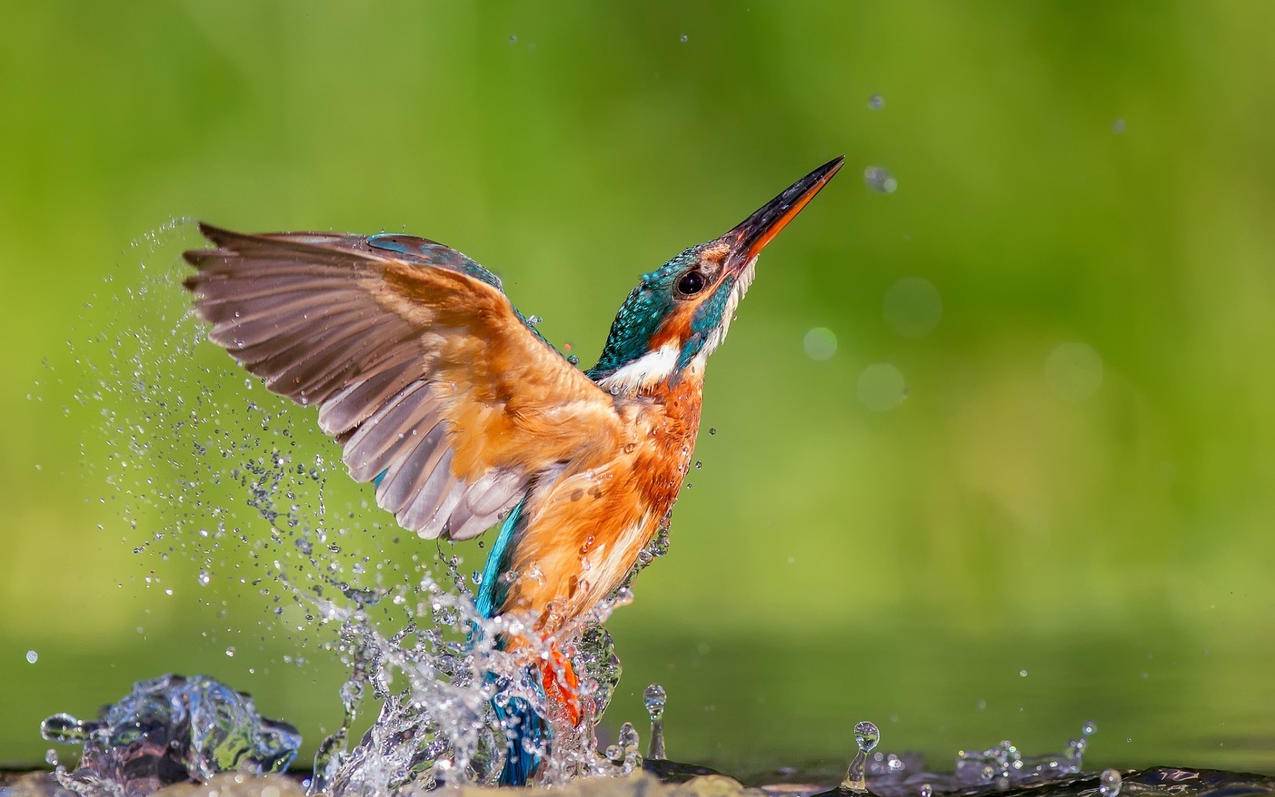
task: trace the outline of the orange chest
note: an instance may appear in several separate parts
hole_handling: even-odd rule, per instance
[[[649,397],[651,404],[641,408],[638,423],[640,433],[632,464],[634,480],[633,486],[650,509],[662,516],[672,505],[691,466],[696,437],[699,429],[702,399],[701,380],[687,377],[674,386],[659,386]]]
[[[589,609],[620,584],[671,509],[691,464],[700,415],[700,382],[687,379],[681,384],[660,389],[628,401],[622,409],[630,431],[628,441],[614,452],[614,457],[592,467],[565,473],[529,495],[525,523],[514,544],[508,569],[520,575],[511,587],[502,609],[530,610],[539,617],[538,626],[548,631]]]

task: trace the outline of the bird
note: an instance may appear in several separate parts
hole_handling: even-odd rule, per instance
[[[558,351],[508,299],[497,276],[457,250],[428,239],[393,232],[365,235],[318,232],[243,234],[203,223],[198,228],[212,246],[183,253],[195,271],[184,280],[198,315],[210,325],[206,335],[271,391],[317,410],[318,426],[339,443],[350,478],[374,484],[376,503],[421,538],[466,540],[498,526],[474,602],[479,616],[525,616],[527,632],[499,640],[510,653],[547,645],[550,653],[527,665],[528,676],[552,710],[546,718],[523,698],[492,701],[508,740],[500,783],[517,786],[534,778],[558,722],[572,727],[582,720],[578,678],[566,654],[581,619],[621,585],[669,516],[687,475],[700,424],[706,362],[724,341],[740,302],[753,283],[758,256],[842,167],[841,155],[806,174],[721,236],[685,249],[640,278],[616,314],[596,365],[586,370]]]

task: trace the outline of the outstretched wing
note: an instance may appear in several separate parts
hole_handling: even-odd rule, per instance
[[[624,429],[611,398],[535,333],[510,304],[495,276],[459,252],[431,241],[403,235],[240,234],[201,224],[200,230],[217,248],[185,252],[185,259],[199,270],[186,281],[199,314],[213,325],[208,336],[274,391],[305,405],[318,405],[320,428],[343,444],[343,462],[357,481],[377,481],[377,504],[395,514],[399,524],[426,537],[470,538],[489,528],[520,497],[535,474],[565,463],[602,461],[623,444]]]

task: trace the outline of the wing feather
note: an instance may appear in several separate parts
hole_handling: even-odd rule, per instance
[[[318,405],[320,428],[343,444],[343,462],[357,481],[377,480],[376,500],[404,526],[425,536],[464,539],[481,533],[514,505],[537,475],[573,462],[585,467],[610,457],[628,434],[611,399],[527,326],[500,289],[500,279],[459,252],[425,239],[401,235],[367,237],[321,233],[240,234],[201,224],[213,247],[184,254],[197,271],[187,281],[198,313],[212,325],[208,336],[271,389],[300,403]]]

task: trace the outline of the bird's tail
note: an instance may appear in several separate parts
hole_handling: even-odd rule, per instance
[[[548,750],[552,737],[552,726],[525,697],[508,694],[513,684],[503,683],[492,702],[494,711],[506,733],[508,746],[505,765],[500,778],[501,785],[524,785],[540,766],[543,750]],[[524,684],[538,695],[541,703],[553,707],[573,725],[578,724],[581,716],[578,681],[569,661],[556,647],[551,647],[549,659],[541,664],[525,667],[519,676]],[[487,560],[476,602],[476,610],[484,619],[496,616],[505,600],[508,584],[503,577],[509,566],[509,557],[523,519],[525,499],[516,505],[505,519]],[[510,652],[528,645],[525,639],[507,638],[498,640],[498,648]],[[497,677],[490,672],[487,677],[494,681]]]
[[[523,786],[539,767],[542,759],[541,751],[547,749],[553,734],[551,723],[537,711],[532,702],[521,696],[503,697],[502,693],[492,700],[493,708],[506,733],[507,745],[506,759],[500,778],[501,785]],[[569,660],[556,647],[551,649],[549,660],[537,666],[526,667],[522,674],[547,705],[561,711],[566,720],[575,726],[580,722],[581,714],[578,679]]]
[[[540,750],[544,749],[552,734],[551,727],[526,698],[515,695],[503,701],[499,695],[491,701],[495,713],[506,733],[507,743],[507,752],[499,783],[505,786],[524,786],[541,764]]]

